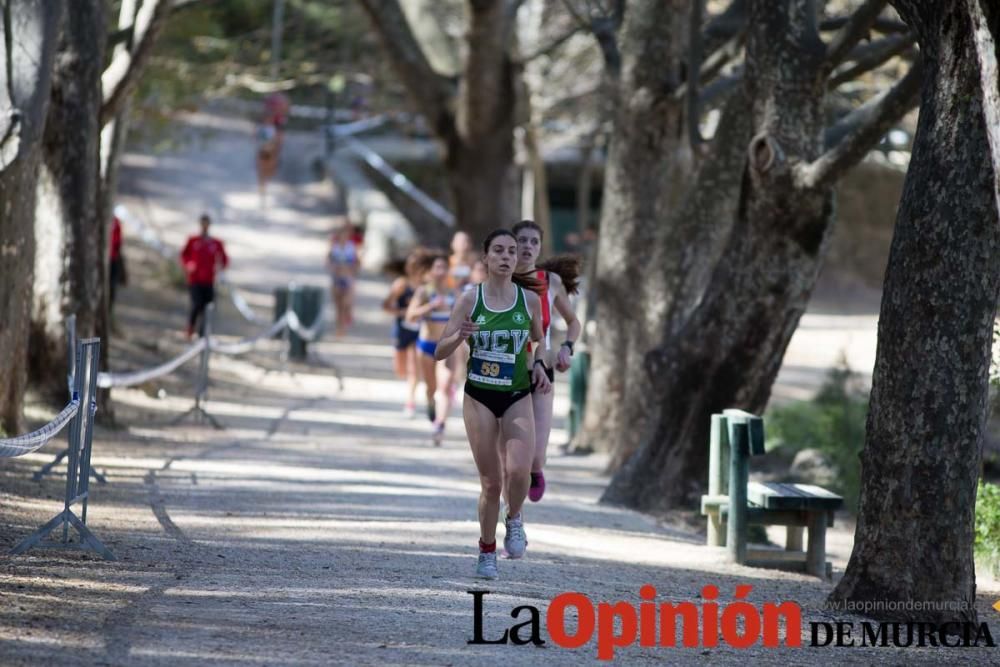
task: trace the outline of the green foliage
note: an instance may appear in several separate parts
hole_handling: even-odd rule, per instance
[[[258,100],[263,93],[250,91],[245,86],[255,82],[265,87],[271,85],[272,3],[259,0],[227,0],[223,2],[199,3],[174,13],[166,24],[136,98],[142,119],[155,121],[155,116],[189,108],[211,95],[239,95]],[[284,15],[280,64],[277,74],[296,103],[323,104],[328,83],[337,73],[350,79],[388,72],[388,66],[380,55],[377,40],[356,0],[287,0]]]
[[[842,359],[840,365],[831,369],[816,396],[810,401],[801,401],[776,407],[768,411],[765,419],[769,449],[781,449],[792,455],[801,449],[814,448],[822,452],[838,470],[837,482],[830,486],[844,496],[846,506],[852,511],[856,511],[860,488],[860,454],[863,448],[868,407],[868,394],[859,388],[856,375]]]
[[[975,514],[975,553],[978,560],[996,573],[1000,573],[1000,486],[987,483],[981,483],[978,489]]]

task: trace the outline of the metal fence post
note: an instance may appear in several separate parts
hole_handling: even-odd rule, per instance
[[[66,323],[67,351],[67,380],[69,397],[72,398],[76,389],[77,363],[79,342],[77,338],[76,317],[74,313],[68,317]],[[54,459],[37,470],[32,477],[34,481],[39,481],[64,459],[71,452],[68,447],[58,453]],[[90,474],[101,484],[106,484],[107,480],[104,476],[95,470],[90,469]]]
[[[209,377],[209,362],[211,351],[211,338],[214,319],[215,307],[214,303],[208,303],[202,316],[203,322],[202,326],[204,346],[200,355],[198,375],[195,381],[195,387],[194,406],[174,420],[173,425],[182,422],[189,416],[193,416],[196,423],[200,424],[207,420],[213,427],[219,430],[224,430],[224,426],[204,409],[203,404],[208,389]]]
[[[72,396],[75,386],[76,364],[76,350],[77,346],[76,331],[76,314],[68,316],[66,323],[67,347],[67,384],[69,396]]]
[[[100,339],[93,338],[79,341],[76,352],[75,383],[73,397],[79,400],[79,405],[70,425],[69,439],[68,468],[63,510],[51,520],[11,550],[12,554],[22,553],[35,546],[90,549],[108,560],[116,560],[113,554],[85,525],[88,498],[94,415],[96,411],[96,395],[98,368],[100,353]],[[62,542],[53,544],[41,543],[44,538],[59,527],[63,528]],[[79,533],[80,544],[74,548],[69,541],[69,530],[70,524]],[[72,508],[77,502],[82,505],[82,517],[77,517]]]

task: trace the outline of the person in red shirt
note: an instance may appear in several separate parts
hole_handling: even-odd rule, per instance
[[[118,285],[124,286],[127,285],[127,276],[125,268],[124,258],[122,254],[122,237],[121,224],[118,217],[114,215],[112,223],[110,237],[110,262],[109,285],[109,309],[113,312],[114,304]]]
[[[201,233],[190,237],[181,253],[181,262],[186,274],[190,292],[191,304],[187,335],[190,340],[195,330],[195,326],[208,304],[214,301],[214,285],[217,269],[228,267],[228,259],[221,241],[210,236],[208,231],[211,221],[207,214],[202,214],[200,218]],[[203,320],[198,327],[199,335],[203,335]]]

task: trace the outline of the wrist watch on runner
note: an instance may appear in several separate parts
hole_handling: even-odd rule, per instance
[[[567,340],[563,341],[562,346],[564,346],[568,347],[571,356],[573,355],[574,351],[574,342],[572,341]]]

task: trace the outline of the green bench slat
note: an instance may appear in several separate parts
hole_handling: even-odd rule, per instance
[[[747,485],[748,502],[753,505],[764,509],[785,510],[789,509],[802,510],[839,510],[843,504],[843,498],[824,489],[813,485],[751,482]]]

